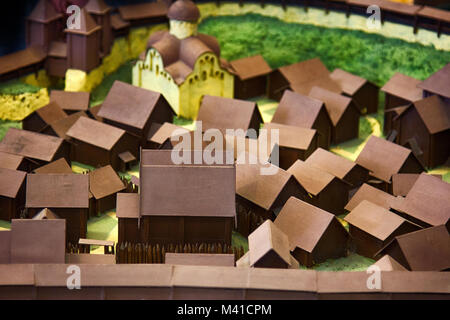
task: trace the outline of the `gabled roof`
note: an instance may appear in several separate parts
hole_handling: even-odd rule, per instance
[[[394,174],[392,177],[392,194],[395,196],[401,196],[405,197],[409,192],[412,187],[417,180],[419,178],[420,174],[401,173],[399,174]]]
[[[310,146],[313,140],[316,135],[316,130],[302,127],[285,125],[272,122],[270,123],[265,123],[263,128],[268,130],[267,137],[270,142],[271,131],[272,129],[279,130],[279,146],[302,150],[307,150]],[[264,136],[260,134],[258,138],[260,140]]]
[[[49,124],[67,117],[67,115],[59,105],[58,103],[54,102],[50,102],[50,103],[38,109],[28,116],[27,117],[27,118],[33,115],[34,113],[38,115],[45,123]]]
[[[51,161],[56,153],[63,143],[65,141],[60,138],[38,133],[14,128],[10,128],[3,139],[0,143],[0,151],[15,154],[34,159],[46,161]]]
[[[282,232],[272,221],[267,220],[248,236],[250,259],[250,266],[254,265],[270,251],[274,251],[287,265],[291,265],[291,259],[289,247],[289,241],[287,235]]]
[[[395,271],[393,270],[402,271],[406,271],[408,270],[390,256],[386,254],[375,263],[373,265],[380,267],[380,271]]]
[[[49,127],[55,132],[58,137],[65,139],[67,138],[66,133],[80,117],[88,117],[86,113],[84,111],[80,111],[75,113],[74,113],[67,116],[50,124]]]
[[[353,209],[344,219],[346,221],[350,224],[358,228],[382,241],[386,240],[393,232],[403,224],[409,222],[398,215],[384,208],[365,200],[363,200],[360,204]]]
[[[123,130],[107,124],[93,120],[87,117],[80,117],[74,124],[67,132],[66,135],[70,137],[98,147],[102,148],[106,150],[111,150],[114,146],[126,132]]]
[[[419,100],[422,98],[422,90],[416,86],[421,83],[421,81],[411,77],[405,75],[400,73],[395,73],[390,79],[380,90],[384,92],[401,98],[411,102]]]
[[[34,170],[34,173],[45,174],[53,173],[56,174],[68,174],[73,173],[71,167],[64,158],[60,158],[60,159],[54,161],[50,163],[40,167]]]
[[[317,167],[322,170],[327,172],[333,175],[342,180],[345,178],[345,177],[355,166],[360,166],[352,161],[321,148],[317,148],[305,161],[306,163]]]
[[[444,66],[444,67],[433,74],[417,86],[422,89],[441,96],[448,98],[450,98],[450,87],[449,85],[450,81],[450,63]]]
[[[117,193],[117,201],[116,214],[117,218],[140,218],[139,199],[139,193]]]
[[[400,201],[400,200],[388,193],[384,192],[381,190],[364,183],[352,197],[345,207],[346,210],[351,211],[356,207],[363,201],[365,200],[389,210],[391,207],[395,206],[396,202]]]
[[[434,134],[440,132],[450,129],[450,104],[445,102],[437,96],[434,95],[415,102],[413,105],[430,133],[430,134]],[[450,84],[450,78],[449,81]]]
[[[288,236],[290,244],[290,251],[294,251],[297,247],[311,253],[314,249],[324,234],[333,219],[335,219],[334,215],[298,199],[291,196],[277,216],[274,222],[276,226]]]
[[[263,122],[259,111],[255,102],[248,101],[214,96],[205,95],[202,100],[196,121],[202,121],[203,132],[209,129],[217,129],[225,131],[227,129],[243,129],[244,132],[248,130],[254,117],[256,116],[259,122]]]
[[[18,169],[18,168],[24,160],[24,157],[19,155],[12,154],[4,152],[0,152],[0,168],[4,168],[14,170]]]
[[[233,69],[241,80],[245,80],[269,74],[272,70],[268,64],[261,55],[254,55],[256,56],[247,57],[231,61],[230,62]]]
[[[386,182],[390,182],[392,175],[398,173],[410,155],[414,156],[411,150],[409,149],[381,138],[371,135],[361,152],[355,161],[358,164],[369,170],[371,175]]]
[[[3,168],[0,168],[0,196],[14,199],[17,195],[26,178],[26,172],[16,170],[12,170]]]
[[[403,201],[398,203],[394,208],[423,223],[433,226],[444,224],[450,219],[450,184],[434,176],[422,173],[418,178],[409,192]]]
[[[69,174],[27,174],[26,208],[89,208],[89,181],[87,175]]]
[[[311,128],[316,120],[321,110],[324,106],[323,102],[300,94],[295,93],[289,90],[285,90],[280,102],[272,119],[272,122],[303,127],[307,128]]]
[[[101,29],[101,26],[97,25],[97,24],[93,18],[88,12],[86,8],[82,8],[79,15],[80,19],[80,28],[74,29],[65,29],[65,32],[70,33],[86,35],[89,35]]]
[[[87,11],[92,14],[97,14],[101,15],[105,14],[112,9],[111,8],[111,7],[107,5],[104,1],[105,0],[89,0],[85,6],[84,9],[85,7]]]
[[[134,86],[130,84],[117,80],[116,80],[107,95],[98,114],[102,118],[117,122],[134,128],[143,129],[146,125],[155,108],[160,101],[160,99],[164,99],[160,93]]]
[[[329,74],[324,76],[319,78],[315,78],[308,81],[299,83],[295,82],[290,83],[289,87],[296,93],[302,94],[307,96],[313,87],[319,87],[338,94],[342,94],[342,90],[339,84],[330,78]]]
[[[352,99],[319,87],[313,87],[309,93],[309,96],[325,103],[325,107],[332,122],[333,126],[336,126],[340,120],[342,116],[349,107],[357,108],[352,103]]]
[[[47,208],[45,208],[38,213],[31,219],[36,220],[53,219],[60,219],[60,217],[54,213],[54,212]]]
[[[264,166],[259,163],[251,164],[250,161],[243,161],[245,156],[248,160],[250,156],[246,153],[242,153],[237,157],[236,164],[236,194],[242,197],[264,209],[270,210],[290,179],[293,179],[292,175],[286,171],[273,165],[268,163]],[[275,174],[265,175],[260,174],[262,168],[272,168],[277,170]]]
[[[59,90],[51,90],[50,95],[50,102],[56,102],[63,110],[76,111],[87,111],[89,107],[90,92],[75,92]]]
[[[190,131],[181,127],[168,122],[163,123],[162,125],[154,122],[150,127],[147,140],[155,143],[162,144],[169,138],[171,138],[172,134],[177,130],[183,131],[187,133]]]
[[[58,19],[63,18],[62,14],[57,12],[53,5],[51,1],[45,0],[39,0],[37,4],[34,8],[33,10],[27,18],[29,20],[35,21],[43,23],[48,23],[54,20]]]
[[[93,171],[89,172],[89,185],[90,191],[96,199],[100,199],[113,194],[121,191],[126,188],[124,184],[113,168],[109,165],[106,166]]]
[[[287,171],[287,172],[291,173],[305,190],[313,195],[317,195],[330,184],[333,180],[338,179],[331,174],[305,162],[301,160],[297,160]]]
[[[340,85],[343,92],[351,96],[355,94],[360,88],[368,82],[367,80],[363,78],[336,67],[330,75],[330,78]]]
[[[303,61],[289,65],[280,67],[278,70],[286,79],[290,83],[306,83],[311,81],[315,79],[321,78],[330,74],[329,70],[326,67],[319,58],[314,58],[307,60]]]

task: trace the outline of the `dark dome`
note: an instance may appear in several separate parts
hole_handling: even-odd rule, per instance
[[[198,8],[195,3],[190,0],[178,0],[173,3],[170,7],[167,15],[169,19],[174,20],[193,22],[196,22],[200,16],[200,12]]]

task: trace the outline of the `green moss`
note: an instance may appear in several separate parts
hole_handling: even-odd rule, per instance
[[[6,133],[8,129],[12,127],[21,129],[22,127],[22,123],[18,121],[0,120],[0,141],[2,140]]]
[[[16,95],[26,93],[34,93],[38,92],[41,88],[36,86],[24,83],[17,79],[16,79],[2,83],[0,83],[0,94]]]
[[[261,53],[273,69],[281,66],[313,58],[319,57],[330,70],[338,67],[363,77],[379,85],[383,85],[396,71],[423,80],[450,61],[450,52],[440,51],[431,46],[426,46],[416,43],[411,43],[374,34],[369,34],[361,31],[327,28],[304,24],[287,23],[275,18],[252,14],[247,15],[211,17],[204,20],[199,27],[199,31],[217,37],[221,47],[221,53],[224,58],[232,60]]]
[[[315,265],[312,269],[319,271],[365,271],[371,265],[375,262],[374,260],[364,257],[354,253],[353,253],[345,257],[337,259],[330,259],[320,264]]]

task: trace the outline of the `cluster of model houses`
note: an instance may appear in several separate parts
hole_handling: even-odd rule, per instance
[[[66,242],[85,245],[94,244],[108,246],[112,244],[86,238],[88,216],[116,208],[119,243],[146,243],[155,245],[213,243],[231,245],[232,231],[236,230],[249,239],[249,252],[236,262],[237,266],[295,268],[299,265],[311,266],[331,258],[342,257],[353,251],[370,258],[384,257],[380,264],[407,270],[447,270],[450,266],[450,245],[448,232],[450,213],[450,185],[437,177],[424,173],[424,160],[448,158],[449,116],[448,87],[432,79],[448,79],[449,64],[421,84],[426,97],[412,101],[392,120],[399,133],[395,137],[407,137],[410,118],[418,114],[408,147],[372,135],[354,162],[327,151],[330,144],[357,137],[360,109],[374,87],[366,82],[368,94],[351,96],[350,84],[357,78],[340,70],[315,78],[311,75],[326,69],[317,58],[277,71],[281,87],[286,87],[272,121],[263,125],[268,131],[279,130],[279,168],[271,162],[274,145],[270,143],[265,157],[257,162],[243,161],[265,153],[256,153],[250,146],[270,136],[234,137],[225,141],[222,150],[215,150],[217,158],[223,157],[222,165],[206,163],[197,145],[183,151],[190,158],[203,160],[181,165],[172,163],[172,149],[176,144],[203,132],[183,130],[177,142],[171,138],[175,130],[182,129],[172,123],[174,112],[161,94],[118,81],[114,83],[102,105],[89,109],[89,94],[52,90],[49,104],[29,115],[23,122],[23,130],[11,128],[0,143],[0,219],[13,221],[11,231],[0,231],[2,261],[59,263],[64,260]],[[259,130],[263,121],[255,102],[211,96],[204,96],[197,119],[202,122],[202,131],[214,128],[226,133],[226,129]],[[395,86],[394,82],[405,77],[396,75],[384,87],[387,104],[406,98],[400,94],[411,81]],[[139,161],[139,179],[133,176],[132,183],[139,186],[139,192],[117,174]],[[75,161],[97,168],[82,175],[73,173],[69,164]],[[331,90],[337,78],[350,96],[345,96]],[[228,264],[215,255],[202,260],[206,264]],[[281,84],[292,71],[298,82]],[[337,217],[346,213],[345,221],[349,226],[348,232]],[[245,149],[226,149],[230,145],[237,145],[243,140]],[[276,169],[269,175],[259,174],[264,169]],[[178,259],[192,264],[195,256]],[[430,149],[425,149],[422,141],[428,141]],[[422,120],[424,131],[418,131]],[[238,160],[231,164],[224,159]]]

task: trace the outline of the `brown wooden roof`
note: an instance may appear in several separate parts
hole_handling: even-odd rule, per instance
[[[303,61],[289,65],[280,67],[278,70],[286,79],[290,83],[307,83],[315,79],[321,78],[330,74],[329,70],[326,67],[320,60],[319,58],[314,58],[307,60]]]
[[[317,148],[305,161],[306,163],[310,164],[319,168],[337,177],[343,181],[345,177],[355,166],[360,166],[352,161],[321,148]]]
[[[89,13],[94,14],[103,15],[107,13],[107,12],[111,10],[111,7],[106,4],[103,0],[89,0],[85,6],[86,9]]]
[[[116,214],[117,218],[140,218],[139,201],[139,194],[135,193],[117,193],[117,203]]]
[[[73,173],[71,167],[64,158],[61,158],[57,160],[45,165],[38,168],[34,170],[34,173],[47,174],[51,173],[60,174],[68,174]]]
[[[89,180],[87,175],[67,174],[27,174],[27,181],[26,206],[28,208],[88,208],[89,204],[88,200],[89,194]]]
[[[203,131],[210,129],[218,129],[224,132],[227,129],[243,129],[245,133],[248,129],[255,114],[259,121],[262,122],[262,117],[255,102],[213,96],[205,95],[202,100],[196,121],[202,121],[202,127]]]
[[[356,207],[363,201],[365,200],[389,210],[390,208],[394,206],[397,201],[400,201],[390,194],[382,191],[382,190],[373,187],[367,184],[363,184],[358,190],[352,197],[345,207],[346,210],[351,211]]]
[[[433,134],[444,131],[450,129],[450,103],[447,103],[442,99],[437,96],[430,96],[430,97],[417,101],[413,104],[426,126],[430,133]]]
[[[448,23],[450,22],[450,13],[449,11],[437,8],[429,7],[430,6],[425,6],[416,14],[420,17],[424,17],[439,20],[444,21]]]
[[[15,170],[0,168],[0,196],[11,198],[16,198],[18,192],[25,181],[26,176],[26,172]]]
[[[130,26],[130,24],[128,21],[124,21],[120,16],[120,14],[112,14],[111,17],[111,25],[113,29],[114,30],[116,31],[121,29],[126,28]]]
[[[185,129],[182,127],[173,124],[168,122],[166,122],[162,124],[156,123],[152,123],[148,135],[148,141],[155,142],[153,143],[163,144],[169,137],[170,139],[172,135],[176,130],[180,130],[186,133],[190,130]]]
[[[70,34],[70,33],[77,34],[85,35],[89,35],[101,29],[101,26],[97,25],[97,24],[93,18],[88,12],[85,8],[81,8],[79,16],[80,18],[80,28],[74,29],[65,29],[64,31]]]
[[[54,132],[61,138],[65,139],[69,138],[66,135],[67,132],[80,117],[87,117],[87,115],[84,111],[80,111],[72,114],[52,123],[49,125]]]
[[[297,247],[311,253],[314,249],[320,240],[335,216],[323,210],[291,196],[277,216],[274,222],[276,226],[288,236],[290,244],[290,251],[294,251]]]
[[[106,166],[93,171],[89,172],[89,185],[90,191],[96,199],[100,199],[113,194],[121,191],[126,188],[124,184],[118,175],[113,168],[109,165]]]
[[[24,160],[24,157],[19,155],[12,154],[4,152],[0,152],[0,168],[4,168],[14,170],[18,169],[18,168]]]
[[[294,92],[305,95],[308,95],[313,87],[319,87],[338,94],[342,94],[342,89],[338,83],[331,79],[330,75],[326,75],[319,78],[315,78],[305,82],[298,83],[296,82],[290,83],[290,87]]]
[[[167,15],[169,19],[174,20],[192,22],[196,22],[200,17],[200,12],[198,8],[194,2],[190,0],[177,0],[170,6]]]
[[[65,141],[60,138],[15,128],[10,128],[3,139],[0,143],[0,151],[15,154],[34,159],[46,161],[51,161],[56,153],[63,143]]]
[[[392,194],[395,196],[401,196],[405,197],[409,192],[412,187],[420,175],[421,174],[417,174],[402,173],[398,174],[394,174],[392,177]]]
[[[292,174],[303,187],[308,192],[314,195],[317,195],[327,186],[335,179],[338,179],[331,174],[305,162],[298,159],[287,171]]]
[[[230,62],[233,69],[241,80],[245,80],[260,76],[269,74],[272,70],[268,64],[261,55],[254,55],[256,56],[247,57],[231,61]]]
[[[137,20],[155,17],[159,17],[166,16],[168,11],[167,6],[163,3],[158,1],[158,2],[145,3],[133,4],[128,5],[120,6],[118,8],[119,13],[122,19],[128,21]]]
[[[351,96],[352,96],[364,85],[369,81],[363,78],[338,68],[337,68],[330,74],[330,78],[340,85],[343,92]]]
[[[29,20],[44,23],[48,23],[54,20],[58,19],[63,18],[62,14],[57,12],[53,5],[51,1],[45,0],[39,0],[35,7],[33,9],[29,16],[26,18]]]
[[[331,120],[333,125],[336,126],[347,109],[352,107],[356,109],[355,105],[352,103],[352,99],[319,87],[313,87],[309,93],[309,96],[318,100],[324,102],[326,109]]]
[[[422,98],[422,90],[418,86],[421,82],[421,81],[405,75],[400,73],[395,73],[390,79],[380,90],[388,94],[393,95],[411,102],[419,100]]]
[[[23,50],[17,51],[13,53],[5,55],[0,57],[0,75],[7,74],[7,73],[40,63],[46,58],[46,54],[40,46],[31,46]]]
[[[271,133],[269,132],[274,129],[279,131],[279,146],[302,150],[307,150],[317,133],[316,130],[302,127],[285,125],[272,122],[270,123],[265,123],[263,128],[268,130],[267,136],[270,140]],[[261,139],[263,135],[260,135],[258,139]]]
[[[56,102],[63,110],[78,111],[86,111],[89,109],[89,105],[90,93],[88,92],[74,92],[59,90],[51,90],[50,95],[50,102]]]
[[[122,81],[116,80],[107,95],[98,114],[102,118],[117,122],[134,128],[143,129],[146,125],[160,99],[164,99],[160,93],[131,85]]]
[[[59,105],[59,104],[53,101],[48,104],[34,111],[45,123],[49,124],[67,117],[67,115]],[[29,117],[33,114],[32,112],[32,114],[27,117]]]
[[[316,120],[322,107],[324,109],[324,103],[318,100],[287,90],[286,89],[272,119],[272,122],[303,127],[307,128],[311,128]]]
[[[390,256],[386,254],[375,263],[372,265],[379,267],[381,271],[396,271],[394,270],[401,271],[406,271],[408,270]]]
[[[67,132],[66,135],[70,137],[98,147],[102,148],[106,150],[111,150],[114,146],[125,133],[125,131],[116,127],[93,120],[87,117],[80,117],[74,124]]]
[[[355,161],[358,164],[369,170],[373,176],[386,182],[390,182],[392,175],[399,172],[408,157],[412,154],[411,150],[399,145],[378,137],[372,135]]]

